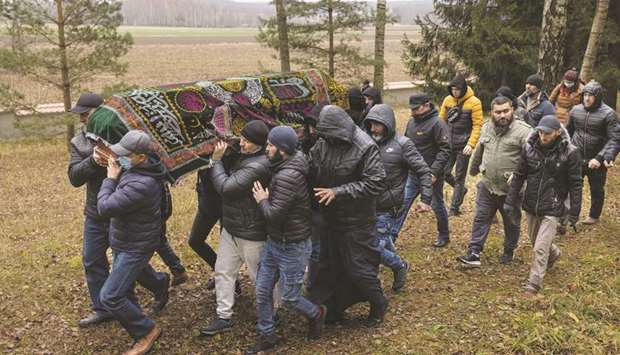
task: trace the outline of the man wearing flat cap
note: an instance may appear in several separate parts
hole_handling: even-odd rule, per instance
[[[168,300],[169,275],[161,272],[156,272],[149,264],[152,255],[160,245],[163,231],[163,214],[162,197],[166,176],[166,172],[158,156],[153,153],[151,137],[141,130],[131,130],[125,134],[119,143],[112,145],[110,149],[118,159],[109,157],[107,168],[107,177],[103,182],[97,200],[98,213],[103,217],[110,219],[109,241],[113,252],[113,268],[101,290],[100,303],[127,331],[136,343],[127,354],[143,354],[149,351],[161,333],[161,329],[148,317],[144,314],[135,297],[133,290],[136,281],[155,295],[154,314],[162,310]]]
[[[265,243],[267,234],[265,218],[261,213],[251,191],[256,181],[267,187],[271,177],[269,161],[264,153],[269,131],[267,125],[258,119],[247,123],[240,132],[240,155],[231,165],[228,174],[221,160],[227,148],[227,143],[220,141],[216,146],[211,158],[215,164],[210,170],[210,177],[215,189],[222,199],[221,233],[215,266],[215,285],[217,305],[216,311],[217,317],[211,321],[207,327],[200,330],[201,334],[211,336],[229,330],[233,325],[232,317],[235,300],[235,284],[241,265],[245,264],[252,282],[256,281],[257,270],[261,252]]]
[[[410,96],[409,103],[412,116],[407,125],[405,136],[412,140],[431,171],[432,183],[432,195],[431,206],[436,217],[438,234],[433,246],[439,248],[444,247],[449,243],[450,237],[448,219],[448,213],[445,206],[443,194],[444,176],[445,168],[450,158],[451,150],[447,126],[445,122],[439,118],[438,111],[426,93],[418,93]],[[415,174],[410,174],[405,187],[403,207],[401,214],[394,227],[397,235],[404,223],[414,200],[421,192],[423,185]]]
[[[555,115],[547,115],[540,120],[536,128],[536,132],[531,133],[522,149],[520,161],[513,177],[505,203],[504,210],[509,215],[514,215],[514,211],[518,209],[519,193],[526,183],[522,206],[526,213],[529,238],[533,246],[533,259],[528,280],[524,290],[527,296],[535,294],[540,290],[546,271],[554,266],[560,255],[560,249],[553,243],[560,218],[565,212],[564,198],[570,195],[569,221],[574,228],[580,215],[583,182],[581,173],[582,163],[580,152],[571,142],[568,134]]]

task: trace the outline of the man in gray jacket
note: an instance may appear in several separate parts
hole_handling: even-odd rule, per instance
[[[521,214],[519,209],[515,209],[514,216],[509,216],[503,207],[509,188],[510,179],[518,164],[522,148],[532,130],[528,124],[521,120],[514,119],[512,101],[505,96],[498,96],[492,102],[492,119],[483,125],[480,139],[475,150],[470,169],[470,175],[475,176],[482,172],[482,177],[477,187],[476,206],[476,211],[473,223],[471,239],[467,254],[457,258],[458,261],[469,266],[477,267],[481,265],[480,256],[487,238],[493,218],[498,210],[502,216],[505,234],[504,249],[500,262],[507,263],[511,261],[520,236],[520,224]]]
[[[394,241],[398,232],[395,228],[403,205],[405,185],[410,171],[420,180],[421,194],[421,203],[417,205],[418,211],[431,211],[432,192],[431,173],[427,164],[410,139],[396,133],[396,127],[395,114],[391,107],[385,104],[378,104],[371,108],[364,122],[364,127],[366,131],[378,145],[382,162],[386,171],[386,190],[377,198],[376,235],[381,253],[381,264],[390,267],[395,276],[392,288],[396,293],[404,287],[409,267],[409,263],[398,255],[395,250]]]

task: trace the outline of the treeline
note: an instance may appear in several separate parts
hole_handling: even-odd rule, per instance
[[[257,27],[260,23],[260,18],[268,18],[275,14],[274,6],[267,2],[263,3],[247,3],[224,0],[124,0],[122,9],[123,21],[124,25],[159,26],[188,27]],[[432,0],[419,0],[417,1],[400,1],[388,2],[388,6],[392,14],[398,18],[400,23],[413,25],[416,15],[425,15],[433,10]],[[368,2],[368,10],[376,8],[376,2]]]

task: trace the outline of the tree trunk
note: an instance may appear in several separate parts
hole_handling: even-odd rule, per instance
[[[58,41],[58,47],[60,55],[61,76],[62,84],[63,99],[65,112],[69,112],[71,108],[71,85],[69,79],[69,72],[66,49],[66,45],[64,29],[65,29],[63,6],[63,0],[55,0],[57,11]],[[70,142],[75,133],[75,127],[73,121],[67,123],[66,137],[68,149],[70,147]]]
[[[384,67],[385,63],[384,56],[385,32],[386,22],[386,0],[378,0],[377,5],[375,29],[375,40],[374,67],[373,86],[382,93],[384,86]]]
[[[285,10],[285,0],[275,0],[277,21],[278,28],[279,44],[279,52],[280,58],[281,72],[290,72],[290,58],[289,54],[288,33],[287,16]]]
[[[604,30],[605,24],[607,17],[610,0],[598,0],[597,5],[589,38],[582,65],[580,76],[581,80],[587,83],[591,78],[594,66],[596,61],[600,38]]]
[[[558,79],[563,69],[563,52],[565,45],[567,17],[567,0],[545,0],[544,4],[538,60],[538,70],[544,80],[545,88],[552,88]]]
[[[333,12],[333,6],[332,1],[328,1],[328,29],[329,51],[328,59],[329,61],[329,74],[333,79],[335,76],[335,70],[334,63],[335,59],[334,46],[334,35]]]

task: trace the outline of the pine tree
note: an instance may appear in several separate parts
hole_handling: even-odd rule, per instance
[[[361,41],[360,36],[365,26],[371,22],[366,3],[361,1],[327,0],[321,0],[314,2],[296,0],[286,1],[285,11],[288,20],[288,43],[291,54],[291,62],[304,67],[319,68],[325,70],[333,77],[348,78],[361,72],[364,66],[373,64],[372,60],[361,53],[358,45]],[[257,40],[270,48],[279,50],[280,46],[278,39],[277,22],[276,18],[262,19]]]
[[[120,62],[119,58],[127,53],[133,42],[130,34],[121,34],[116,31],[122,20],[120,12],[122,2],[113,0],[0,0],[0,18],[8,22],[7,31],[11,38],[12,48],[0,48],[0,57],[4,59],[0,64],[0,68],[20,75],[30,80],[52,85],[62,92],[65,111],[69,111],[72,104],[72,94],[79,90],[80,85],[94,76],[105,72],[120,75],[126,71],[127,64]],[[67,140],[71,139],[74,133],[74,126],[72,122],[67,124]]]

